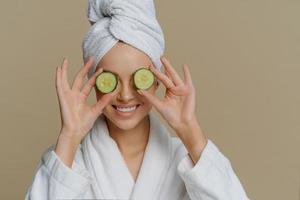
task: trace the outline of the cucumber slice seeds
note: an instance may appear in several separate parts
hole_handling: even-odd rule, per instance
[[[117,87],[117,83],[118,83],[116,75],[114,73],[107,71],[103,71],[98,75],[96,79],[96,83],[97,89],[101,91],[103,93],[109,93],[114,91]]]
[[[134,82],[135,86],[137,89],[146,90],[150,88],[153,85],[154,81],[154,74],[148,69],[144,67],[142,67],[134,72]]]

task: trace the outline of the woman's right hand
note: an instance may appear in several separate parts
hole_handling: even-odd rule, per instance
[[[58,66],[56,70],[56,89],[58,97],[60,109],[62,126],[60,137],[71,139],[76,143],[79,144],[80,142],[92,127],[97,118],[102,114],[102,111],[116,93],[116,89],[114,92],[103,95],[101,99],[92,106],[88,105],[86,101],[91,91],[95,84],[97,75],[99,75],[103,70],[103,68],[99,68],[87,82],[83,86],[83,80],[91,66],[92,66],[93,61],[90,57],[88,61],[84,67],[80,69],[75,78],[71,88],[68,81],[67,71],[68,67],[68,60],[64,58],[62,66]]]

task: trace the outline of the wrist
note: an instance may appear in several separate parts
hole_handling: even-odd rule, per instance
[[[180,128],[182,129],[178,129],[177,128],[176,133],[178,136],[182,141],[192,158],[192,160],[193,160],[195,164],[199,158],[201,153],[205,147],[208,141],[208,140],[201,129],[201,128],[196,118],[194,118]]]
[[[193,121],[194,122],[190,121],[192,122],[187,123],[179,129],[175,130],[175,131],[178,136],[183,142],[186,146],[190,148],[195,146],[195,145],[199,144],[202,139],[203,139],[204,135],[198,123]]]
[[[76,138],[69,135],[69,131],[67,135],[67,133],[61,132],[61,133],[58,138],[57,141],[55,148],[55,152],[60,158],[64,163],[66,165],[71,168],[72,166],[73,160],[75,156],[77,148],[80,142],[80,140],[76,139]]]
[[[66,142],[70,144],[75,144],[73,145],[77,144],[78,145],[81,141],[82,138],[81,137],[82,134],[78,133],[80,132],[72,129],[70,129],[66,127],[62,127],[59,135],[58,140],[66,141]]]
[[[179,124],[179,122],[177,125],[175,129],[175,132],[180,135],[186,135],[191,132],[194,132],[201,131],[201,129],[198,123],[196,116],[193,117],[189,120],[187,120]]]

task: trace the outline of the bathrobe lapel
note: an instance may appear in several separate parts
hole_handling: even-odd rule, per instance
[[[149,114],[150,120],[150,131],[148,143],[145,151],[143,160],[136,182],[135,182],[115,141],[110,137],[104,116],[100,116],[96,121],[90,133],[84,139],[82,143],[84,157],[88,170],[91,171],[93,177],[95,177],[95,186],[93,188],[97,198],[126,199],[154,199],[158,194],[165,177],[170,161],[171,155],[171,140],[167,129],[151,111]]]
[[[134,183],[133,179],[117,146],[116,142],[110,137],[107,126],[105,121],[104,116],[101,115],[96,121],[91,131],[85,138],[82,143],[83,149],[84,158],[88,168],[95,180],[97,187],[93,188],[97,198],[124,199],[128,199],[131,193]]]
[[[130,199],[138,200],[141,199],[158,199],[159,190],[162,186],[164,180],[167,173],[168,168],[171,161],[171,141],[170,136],[167,129],[160,121],[155,115],[155,114],[151,112],[149,113],[150,121],[150,132],[149,137],[148,144],[146,148],[143,160],[135,186],[132,195]]]

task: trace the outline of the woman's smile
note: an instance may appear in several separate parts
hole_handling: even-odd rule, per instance
[[[112,107],[113,107],[116,114],[121,117],[132,117],[139,109],[142,104],[136,104],[127,106],[112,105]]]

